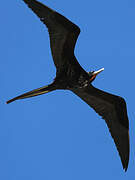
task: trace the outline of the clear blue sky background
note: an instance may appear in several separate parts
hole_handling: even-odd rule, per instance
[[[105,123],[91,108],[76,96],[70,92],[66,91],[57,91],[44,95],[29,99],[18,101],[8,105],[4,103],[9,99],[25,92],[42,86],[50,83],[55,76],[55,68],[52,59],[49,44],[49,36],[46,28],[28,7],[24,4],[22,0],[3,0],[0,6],[0,77],[0,180],[72,180],[107,179],[112,180],[116,179],[120,180],[135,179],[135,128],[135,65],[135,0],[84,0],[86,1],[72,0],[65,1],[59,0],[42,0],[43,3],[56,10],[77,24],[81,29],[81,33],[78,39],[75,51],[78,61],[87,71],[94,70],[104,67],[106,70],[99,75],[93,84],[100,89],[119,95],[125,98],[127,105],[130,124],[130,137],[131,149],[129,165],[127,173],[124,172],[116,148]]]

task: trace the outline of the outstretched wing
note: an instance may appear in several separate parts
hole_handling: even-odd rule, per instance
[[[91,85],[88,86],[84,88],[77,89],[71,90],[82,99],[98,113],[106,122],[110,132],[113,138],[120,156],[122,162],[123,168],[126,172],[128,166],[129,158],[129,123],[128,119],[127,112],[126,104],[124,99],[118,96],[113,95],[100,90],[96,88]]]
[[[32,9],[33,11],[47,27],[49,32],[51,49],[54,62],[56,68],[60,68],[65,65],[67,59],[70,61],[72,60],[76,61],[75,63],[79,65],[79,64],[75,58],[73,58],[74,56],[74,49],[78,36],[80,32],[80,28],[74,24],[66,18],[58,13],[49,8],[41,3],[35,0],[23,0],[28,6],[28,7]],[[65,57],[69,57],[68,58],[65,59]]]

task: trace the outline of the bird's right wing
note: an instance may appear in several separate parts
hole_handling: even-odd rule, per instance
[[[78,66],[79,64],[75,58],[71,58],[74,56],[74,48],[78,37],[80,32],[80,28],[76,25],[63,16],[56,12],[39,2],[35,0],[23,0],[28,6],[40,19],[47,27],[49,32],[51,49],[54,62],[55,65],[57,69],[64,65],[66,62],[65,63],[65,58],[66,56],[69,61],[74,59],[75,62]]]
[[[98,113],[106,122],[110,132],[113,138],[120,156],[122,163],[124,169],[127,170],[129,159],[129,125],[127,113],[126,104],[124,99],[118,96],[113,95],[100,90],[96,88],[91,85],[88,86],[84,88],[78,88],[71,90],[83,100]]]

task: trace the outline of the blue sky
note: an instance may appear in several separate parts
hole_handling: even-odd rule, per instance
[[[134,99],[135,86],[134,82],[135,72],[135,6],[135,1],[131,0],[115,0],[111,1],[105,0],[88,0],[84,1],[70,0],[66,1],[54,0],[42,0],[42,2],[65,16],[75,23],[82,29],[76,45],[75,53],[78,60],[85,70],[95,70],[103,67],[106,69],[96,79],[93,85],[101,89],[120,96],[124,97],[127,103],[130,126],[130,138],[131,148],[129,166],[126,174],[123,170],[116,148],[105,123],[92,109],[75,95],[68,91],[57,91],[44,95],[28,99],[17,101],[8,105],[5,103],[8,99],[33,89],[51,83],[55,75],[55,68],[52,59],[49,44],[49,38],[47,30],[45,27],[34,14],[21,0],[15,0],[9,1],[5,0],[1,2],[0,11],[0,20],[1,24],[0,33],[0,47],[1,51],[0,56],[0,85],[1,83],[0,101],[0,179],[5,180],[63,180],[102,179],[114,179],[125,180],[135,178],[134,168],[135,150],[135,118]]]

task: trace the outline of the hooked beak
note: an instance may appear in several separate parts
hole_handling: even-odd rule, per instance
[[[98,70],[93,72],[93,75],[97,76],[95,75],[97,75],[105,69],[103,68],[102,68]]]
[[[91,79],[90,80],[91,82],[95,79],[98,74],[104,70],[104,68],[101,68],[101,69],[93,72],[92,75]]]

